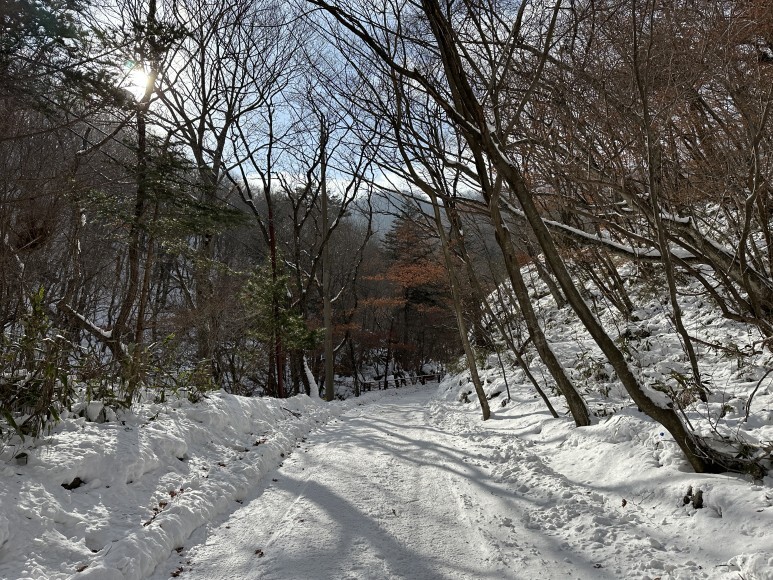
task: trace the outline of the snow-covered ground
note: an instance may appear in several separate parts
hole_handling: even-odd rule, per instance
[[[184,545],[190,534],[216,516],[232,509],[266,474],[276,467],[298,439],[342,410],[343,406],[324,406],[304,396],[287,400],[249,399],[217,393],[195,405],[183,399],[166,404],[147,404],[113,422],[93,423],[82,417],[68,417],[47,436],[28,449],[27,465],[20,465],[11,456],[13,446],[6,447],[0,456],[0,578],[16,579],[67,578],[75,574],[82,579],[145,578],[176,548]]]
[[[70,418],[48,439],[30,451],[29,465],[15,466],[5,459],[0,490],[0,578],[152,579],[332,578],[773,578],[773,491],[770,478],[756,483],[737,475],[700,475],[692,474],[673,443],[656,426],[632,409],[619,413],[593,427],[577,430],[568,419],[552,420],[526,386],[511,386],[514,399],[506,407],[496,406],[492,420],[482,423],[475,405],[458,404],[459,378],[444,384],[374,393],[354,402],[326,404],[303,397],[283,401],[246,399],[220,394],[197,404],[150,406],[126,422],[97,424]],[[689,487],[703,492],[705,507],[699,510],[682,501]],[[64,489],[77,476],[84,482],[77,489]],[[500,387],[492,372],[491,389]]]
[[[549,420],[525,390],[517,389],[519,402],[497,411],[493,420],[482,424],[475,409],[438,400],[435,389],[415,389],[348,411],[308,437],[242,507],[197,533],[194,544],[162,565],[153,580],[165,580],[173,570],[184,570],[180,577],[196,580],[335,578],[435,579],[622,578],[767,578],[773,574],[771,489],[730,476],[697,476],[686,471],[654,426],[630,413],[581,432],[565,421]],[[706,507],[697,510],[682,501],[689,486],[703,490]]]
[[[667,432],[638,412],[619,389],[612,372],[571,317],[541,297],[538,306],[557,354],[601,416],[592,427],[576,429],[559,398],[550,397],[562,417],[553,420],[518,369],[508,369],[509,402],[498,357],[490,357],[482,371],[494,416],[482,423],[477,403],[460,403],[460,395],[472,391],[464,373],[447,377],[442,384],[369,393],[360,398],[331,404],[301,396],[286,400],[248,399],[217,392],[195,404],[182,400],[145,404],[99,424],[100,408],[94,404],[83,417],[68,415],[46,438],[25,444],[27,464],[14,457],[21,449],[8,443],[0,451],[0,578],[103,580],[188,578],[365,579],[515,578],[670,578],[773,579],[773,479],[730,474],[700,475],[693,473]],[[699,432],[745,441],[769,452],[773,447],[773,374],[761,381],[773,364],[772,355],[752,346],[760,338],[749,328],[723,319],[696,298],[685,300],[685,325],[706,344],[697,344],[702,368],[713,392],[707,404],[693,401],[686,413]],[[620,322],[610,310],[599,313],[607,328],[615,328],[642,380],[663,386],[676,383],[689,370],[662,302],[641,297],[633,321]],[[756,388],[747,421],[745,406]],[[692,505],[700,490],[704,507]],[[535,374],[544,375],[535,359]]]

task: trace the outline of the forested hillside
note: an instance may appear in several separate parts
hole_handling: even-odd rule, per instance
[[[608,385],[669,432],[695,472],[736,471],[761,479],[770,465],[770,442],[727,437],[695,426],[689,416],[699,406],[713,425],[725,416],[723,391],[706,370],[708,352],[717,351],[756,367],[757,384],[744,403],[769,387],[773,324],[772,138],[773,10],[768,0],[591,2],[428,0],[404,3],[348,1],[196,0],[15,0],[0,7],[0,412],[0,438],[12,447],[46,432],[65,411],[96,401],[117,412],[151,396],[160,402],[181,394],[195,401],[210,391],[279,398],[321,392],[327,400],[437,372],[462,357],[485,421],[491,411],[478,367],[491,356],[519,366],[537,393],[560,392],[577,427],[589,426],[615,406],[589,404],[588,379]],[[643,291],[660,298],[678,339],[670,381],[664,382],[656,360],[631,357],[631,340],[642,340]],[[573,373],[538,302],[544,292],[586,333],[593,356],[585,378]],[[685,304],[697,301],[750,330],[745,343],[704,337],[685,320]],[[601,303],[617,312],[615,319],[599,316]],[[523,272],[538,277],[540,292]]]

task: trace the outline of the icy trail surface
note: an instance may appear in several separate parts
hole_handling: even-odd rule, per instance
[[[542,427],[520,416],[521,436],[514,435],[512,422],[495,418],[483,425],[477,415],[432,399],[435,389],[425,389],[357,407],[313,433],[295,449],[238,510],[198,531],[198,543],[160,566],[155,578],[166,578],[176,569],[182,579],[399,579],[652,578],[701,578],[709,571],[692,559],[689,542],[664,521],[656,522],[635,506],[623,509],[616,494],[604,495],[555,471],[530,450]],[[509,423],[508,432],[497,432],[497,423]]]

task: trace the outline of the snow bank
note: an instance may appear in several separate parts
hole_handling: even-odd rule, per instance
[[[53,432],[28,449],[28,464],[19,465],[12,455],[20,449],[8,445],[0,454],[0,578],[37,580],[67,578],[103,580],[132,580],[146,578],[175,548],[180,548],[192,532],[218,515],[232,511],[310,430],[340,414],[345,409],[380,394],[375,393],[357,401],[325,403],[301,395],[287,400],[243,398],[220,392],[194,404],[184,399],[162,404],[147,404],[110,422],[96,423],[85,418],[97,419],[101,409],[88,407],[84,417],[66,416]]]

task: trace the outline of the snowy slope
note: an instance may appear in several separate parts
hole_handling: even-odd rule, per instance
[[[500,515],[556,540],[574,564],[591,562],[599,570],[593,574],[576,567],[571,578],[743,578],[772,579],[773,571],[773,478],[753,482],[749,477],[730,474],[704,475],[694,474],[667,433],[636,410],[629,407],[593,426],[577,430],[568,419],[553,420],[542,409],[542,405],[523,385],[511,386],[514,401],[495,411],[495,420],[473,426],[469,435],[487,449],[480,460],[490,464],[492,481],[507,484],[511,492],[525,500],[525,511]],[[446,403],[435,403],[434,416],[448,431],[459,431],[458,410]],[[685,498],[689,490],[702,491],[705,507],[696,510]],[[555,568],[533,575],[513,578],[568,578]],[[503,389],[498,372],[488,372],[489,390]],[[455,384],[449,393],[459,390]]]

